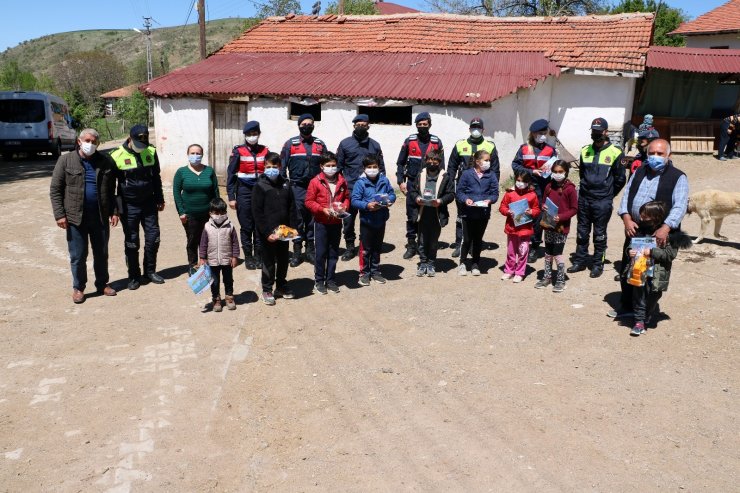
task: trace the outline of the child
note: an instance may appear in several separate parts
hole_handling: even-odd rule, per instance
[[[522,281],[525,275],[528,255],[530,238],[534,232],[533,221],[516,226],[514,222],[514,212],[510,210],[509,204],[523,199],[527,201],[528,207],[524,212],[534,219],[539,215],[540,209],[537,196],[532,187],[531,177],[528,173],[519,171],[515,175],[515,188],[507,191],[499,208],[500,213],[506,217],[505,232],[507,236],[507,258],[504,267],[504,273],[501,279],[506,280],[513,278],[514,284]]]
[[[280,157],[277,153],[271,152],[266,155],[264,164],[265,168],[264,173],[259,178],[253,189],[252,210],[256,228],[261,240],[262,258],[262,273],[261,277],[263,302],[268,305],[275,305],[275,298],[281,296],[286,299],[293,299],[294,295],[286,281],[289,259],[289,242],[280,240],[274,230],[282,224],[296,229],[298,220],[294,198],[289,182],[280,175]],[[277,286],[273,294],[273,285]]]
[[[652,277],[649,277],[643,286],[633,286],[623,282],[624,287],[631,290],[634,315],[634,325],[629,335],[638,336],[646,332],[646,324],[654,314],[656,308],[663,291],[667,290],[672,266],[672,261],[676,258],[679,248],[685,248],[691,244],[687,235],[679,230],[672,230],[664,247],[655,247],[651,249],[644,249],[642,254],[654,262]],[[640,216],[639,226],[636,235],[645,237],[654,236],[655,232],[663,223],[667,214],[667,206],[661,201],[651,201],[642,205],[639,210]],[[622,275],[630,278],[630,266],[631,262],[627,262]],[[638,252],[628,247],[627,252],[630,259],[635,258]]]
[[[466,276],[469,268],[474,276],[480,275],[479,265],[483,236],[490,218],[491,205],[498,200],[499,188],[497,177],[490,169],[491,165],[491,155],[487,151],[479,150],[471,158],[472,166],[463,172],[458,183],[456,196],[458,201],[465,205],[460,212],[462,221],[463,237],[458,275]],[[471,253],[472,265],[467,265],[467,253]]]
[[[381,284],[386,282],[385,278],[379,272],[380,255],[385,232],[385,225],[389,218],[389,208],[395,202],[396,197],[392,187],[386,176],[380,174],[379,161],[375,155],[368,155],[363,160],[363,166],[364,172],[355,184],[351,196],[351,205],[360,212],[360,271],[359,284],[363,286],[369,285],[371,279]]]
[[[236,309],[233,293],[233,270],[236,266],[239,255],[239,243],[236,230],[228,218],[227,213],[227,206],[224,200],[220,198],[216,198],[210,201],[209,213],[210,219],[205,225],[201,238],[199,248],[200,265],[209,264],[213,280],[211,287],[212,300],[211,309],[215,312],[222,312],[222,305],[220,294],[220,278],[222,273],[225,292],[225,298],[227,309],[232,310]]]
[[[335,271],[339,253],[339,247],[342,231],[342,222],[341,215],[349,209],[350,203],[347,183],[342,175],[337,172],[337,162],[336,155],[330,152],[326,152],[320,156],[319,164],[322,171],[309,182],[304,205],[313,214],[315,253],[314,271],[315,279],[314,291],[321,294],[327,294],[327,291],[340,292],[335,280]]]
[[[569,231],[571,219],[577,212],[577,192],[575,186],[568,178],[570,165],[566,161],[558,160],[553,164],[551,176],[552,180],[545,188],[543,196],[543,210],[547,212],[546,202],[548,198],[558,207],[557,213],[554,217],[555,228],[543,226],[545,243],[545,257],[543,277],[535,284],[535,288],[545,288],[550,285],[552,278],[552,268],[554,259],[557,270],[556,279],[553,288],[553,292],[562,292],[565,288],[565,267],[563,253]]]
[[[436,150],[430,150],[425,156],[425,168],[419,173],[414,181],[409,183],[409,195],[414,202],[419,205],[417,218],[419,238],[418,244],[419,262],[417,272],[417,276],[421,277],[425,275],[435,277],[435,263],[437,255],[438,241],[442,228],[448,223],[449,213],[447,205],[455,199],[454,182],[449,175],[440,173],[440,166],[443,158],[440,152]]]

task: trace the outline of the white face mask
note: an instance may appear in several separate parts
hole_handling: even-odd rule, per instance
[[[228,217],[226,213],[221,215],[217,214],[211,214],[210,216],[213,221],[218,225],[219,225],[223,224]]]
[[[525,189],[528,185],[527,183],[520,181],[516,181],[516,183],[515,185],[517,189]]]
[[[480,168],[482,171],[486,171],[490,169],[491,163],[490,165],[490,161],[481,161],[480,164]]]
[[[482,136],[482,132],[481,130],[476,128],[477,129],[472,129],[470,132],[471,137],[475,138],[476,139],[480,138]]]
[[[540,144],[548,142],[547,141],[547,135],[545,134],[539,134],[541,135],[537,135],[535,141]]]
[[[370,178],[374,178],[378,176],[380,171],[379,169],[366,169],[365,172],[366,176]]]
[[[254,136],[247,136],[246,135],[245,140],[248,144],[253,145],[257,143],[259,138],[260,137],[256,135]]]
[[[323,168],[323,170],[324,174],[328,177],[333,177],[337,172],[337,167],[335,166],[333,167],[327,167]]]
[[[80,144],[80,148],[82,151],[86,156],[90,156],[95,153],[97,147],[98,146],[93,143],[87,142],[81,142]]]
[[[553,180],[557,182],[561,182],[566,178],[566,174],[564,173],[552,173],[551,176]]]

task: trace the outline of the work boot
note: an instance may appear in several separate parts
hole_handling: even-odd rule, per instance
[[[553,292],[559,293],[563,291],[566,287],[565,280],[565,263],[561,263],[557,265],[557,270],[556,279],[555,283],[553,287]]]
[[[261,254],[259,253],[255,253],[254,258],[255,269],[262,269],[263,263],[262,264]]]
[[[315,262],[315,250],[314,243],[312,242],[307,242],[306,247],[306,259],[309,263],[313,265]]]
[[[531,245],[529,254],[527,259],[527,263],[535,263],[539,257],[538,252],[538,246],[532,245]]]
[[[411,241],[409,241],[406,246],[406,250],[403,255],[403,259],[409,259],[413,257],[417,252],[417,250],[415,242]]]
[[[603,266],[601,265],[596,265],[591,268],[590,274],[590,278],[596,278],[600,277],[603,273]]]
[[[542,279],[535,284],[535,288],[540,289],[544,288],[550,285],[552,278],[552,258],[546,257],[545,260],[544,270]]]
[[[252,255],[252,248],[250,247],[245,247],[243,248],[244,256],[244,264],[246,269],[250,270],[254,270],[255,268],[254,259]]]
[[[568,273],[575,273],[583,271],[587,269],[587,266],[581,263],[577,262],[574,262],[567,270]]]
[[[451,257],[456,258],[460,257],[461,253],[461,242],[459,243],[454,243],[454,249],[451,255]]]
[[[302,254],[302,247],[301,243],[297,242],[298,243],[294,243],[293,254],[291,259],[289,265],[294,268],[300,265],[303,261]]]
[[[342,256],[341,259],[343,261],[348,261],[352,259],[356,256],[357,253],[356,248],[354,242],[347,242],[345,251]]]

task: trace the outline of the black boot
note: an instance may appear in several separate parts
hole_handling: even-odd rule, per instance
[[[314,243],[312,242],[307,242],[306,247],[306,261],[313,265],[315,262],[315,250]]]
[[[254,261],[255,269],[262,269],[263,265],[260,253],[256,252],[253,259]]]
[[[302,245],[299,241],[294,244],[293,254],[289,265],[294,268],[298,266],[302,263],[303,259],[302,250]]]
[[[454,249],[451,255],[454,259],[460,257],[461,251],[461,245],[462,241],[452,244],[454,245]]]
[[[415,242],[413,241],[409,241],[406,246],[406,250],[403,255],[403,259],[409,259],[413,257],[417,252],[417,248]]]
[[[254,257],[252,255],[252,247],[250,246],[248,247],[243,247],[245,262],[244,261],[245,268],[249,270],[253,270],[256,268],[255,265]]]
[[[341,257],[342,262],[343,261],[348,261],[355,257],[357,252],[356,249],[354,242],[347,242],[345,251]]]

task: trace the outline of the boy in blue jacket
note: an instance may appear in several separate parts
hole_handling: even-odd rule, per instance
[[[385,175],[380,174],[379,159],[374,155],[368,155],[363,160],[363,166],[364,172],[355,184],[351,197],[351,206],[360,212],[360,273],[359,284],[363,286],[369,285],[371,279],[382,284],[386,282],[379,270],[380,255],[385,233],[385,227],[389,217],[389,208],[395,202],[396,197],[390,182]]]

